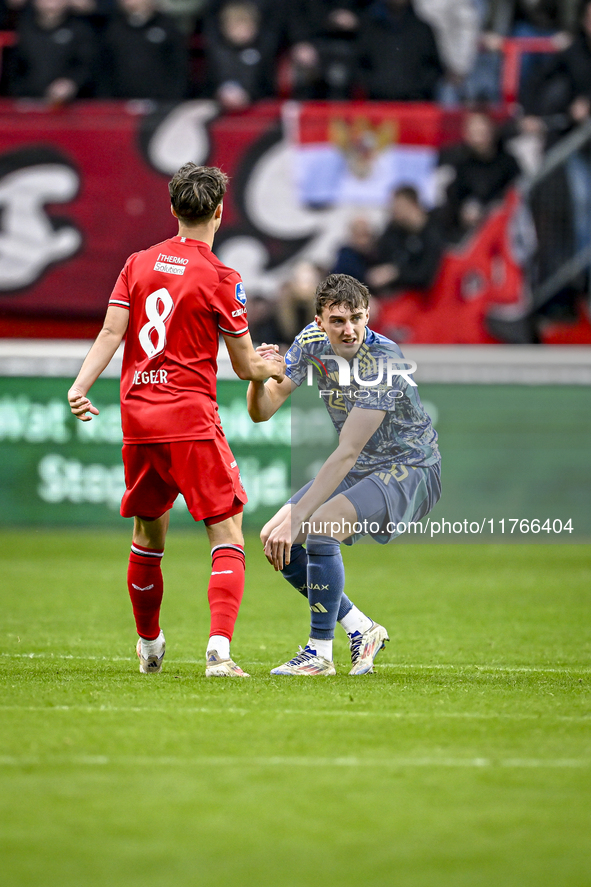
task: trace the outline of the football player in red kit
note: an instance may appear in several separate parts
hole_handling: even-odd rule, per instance
[[[126,335],[121,378],[121,407],[126,488],[121,505],[121,515],[135,518],[128,572],[128,587],[139,637],[137,648],[141,673],[159,673],[166,646],[159,619],[163,588],[161,565],[171,506],[181,492],[195,521],[204,520],[212,550],[212,569],[208,591],[211,616],[210,637],[206,652],[206,676],[248,676],[230,658],[230,643],[244,588],[244,542],[241,529],[243,505],[247,500],[236,462],[223,433],[216,403],[216,379],[219,336],[223,335],[235,373],[243,380],[284,379],[284,359],[273,355],[263,358],[254,351],[248,329],[243,282],[237,272],[223,265],[212,253],[213,240],[221,221],[227,178],[219,169],[188,163],[177,172],[169,184],[172,212],[179,222],[179,235],[129,257],[111,294],[104,324],[67,396],[72,413],[84,422],[99,414],[86,395]]]

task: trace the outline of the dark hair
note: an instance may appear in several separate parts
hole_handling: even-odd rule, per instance
[[[317,316],[321,316],[323,309],[335,305],[344,305],[352,311],[362,308],[367,309],[369,304],[369,291],[366,286],[350,275],[333,273],[318,285],[315,295],[315,311]]]
[[[238,10],[247,15],[258,24],[260,19],[260,11],[255,2],[249,2],[249,0],[228,0],[220,10],[220,14],[222,18],[226,15],[228,10]]]
[[[172,206],[178,217],[183,222],[191,224],[206,222],[212,217],[218,205],[222,202],[228,183],[228,177],[219,168],[200,166],[195,163],[191,162],[182,166],[172,178],[168,186]]]
[[[416,205],[420,205],[420,198],[417,189],[411,185],[404,185],[397,187],[394,191],[394,197],[401,197],[408,200]]]

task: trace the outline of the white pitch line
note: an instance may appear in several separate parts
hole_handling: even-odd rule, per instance
[[[41,653],[12,653],[2,652],[0,656],[8,658],[62,660],[91,661],[125,662],[134,661],[134,657],[113,657],[84,655],[83,656],[67,654]],[[198,660],[187,660],[192,662]]]
[[[530,673],[591,673],[591,666],[503,666],[472,664],[409,664],[381,663],[377,662],[374,667],[378,669],[435,670],[461,671],[470,669],[487,672]]]
[[[440,670],[455,671],[472,670],[488,672],[527,673],[587,674],[591,673],[591,666],[518,666],[484,665],[471,663],[463,664],[419,664],[397,663],[381,663],[377,662],[375,666],[377,670],[385,669],[408,670]],[[43,653],[12,653],[2,652],[0,656],[8,658],[89,661],[116,662],[130,662],[135,661],[135,657],[110,657],[102,656]],[[171,668],[176,665],[204,665],[204,659],[182,659],[168,658],[166,664]],[[249,660],[249,665],[268,666],[269,661]]]
[[[585,723],[591,722],[591,714],[569,715],[534,713],[536,714],[497,712],[482,713],[478,712],[447,712],[441,711],[419,712],[407,712],[382,710],[327,710],[315,709],[313,713],[315,717],[385,718],[399,720],[422,720],[445,719],[531,721],[538,723],[549,722],[562,722]],[[260,715],[261,707],[249,708],[228,707],[218,708],[195,706],[156,707],[152,706],[70,705],[37,706],[0,705],[0,712],[81,712],[90,714],[115,713],[165,713],[219,715],[223,716],[232,715],[246,716],[252,714]],[[263,709],[270,715],[301,717],[310,715],[309,709]]]
[[[201,767],[209,769],[213,767],[296,767],[317,768],[321,767],[398,769],[411,768],[453,768],[480,769],[489,768],[532,769],[587,769],[591,767],[591,759],[579,759],[507,758],[503,759],[485,758],[408,757],[371,759],[355,757],[320,758],[311,756],[277,756],[261,757],[215,756],[178,757],[174,756],[62,756],[4,756],[0,757],[0,766],[9,767],[32,766],[126,766],[141,767],[156,766]]]

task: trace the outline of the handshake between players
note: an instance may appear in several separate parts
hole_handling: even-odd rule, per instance
[[[160,672],[166,644],[159,620],[164,587],[161,566],[171,507],[181,493],[194,520],[205,522],[213,562],[207,591],[211,618],[205,657],[205,676],[249,677],[230,656],[230,643],[244,590],[245,562],[242,514],[247,498],[237,464],[222,430],[216,402],[217,353],[220,335],[224,339],[234,371],[240,379],[248,380],[247,407],[253,422],[268,421],[312,370],[339,442],[313,479],[294,495],[263,528],[261,535],[267,560],[307,600],[311,618],[308,642],[290,661],[272,670],[272,675],[336,675],[331,649],[337,621],[348,635],[353,676],[369,673],[388,636],[386,629],[363,613],[345,594],[341,544],[351,545],[368,532],[381,545],[395,538],[387,529],[401,521],[418,520],[429,512],[440,496],[440,460],[436,435],[398,345],[369,329],[369,295],[365,286],[348,275],[330,275],[317,288],[315,317],[293,341],[284,360],[275,344],[253,348],[248,329],[245,287],[237,272],[221,263],[211,251],[221,221],[227,178],[221,170],[188,163],[169,182],[171,210],[178,223],[178,235],[129,257],[110,297],[105,322],[68,394],[71,411],[83,422],[99,414],[87,394],[125,337],[121,379],[121,405],[125,485],[120,514],[135,519],[126,580],[138,634],[137,652],[141,674]],[[395,392],[391,392],[392,366],[401,365]]]

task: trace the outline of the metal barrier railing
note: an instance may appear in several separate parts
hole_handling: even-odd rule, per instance
[[[503,57],[502,64],[500,89],[503,102],[507,104],[514,104],[518,99],[523,56],[531,54],[550,54],[558,51],[564,46],[553,37],[513,37],[504,39],[500,51]]]
[[[531,211],[536,227],[538,242],[537,254],[531,270],[531,285],[534,310],[538,309],[563,290],[588,273],[591,262],[591,120],[587,120],[557,143],[546,155],[538,172],[528,179],[522,180],[522,194]],[[579,286],[588,287],[589,283],[585,278]]]

